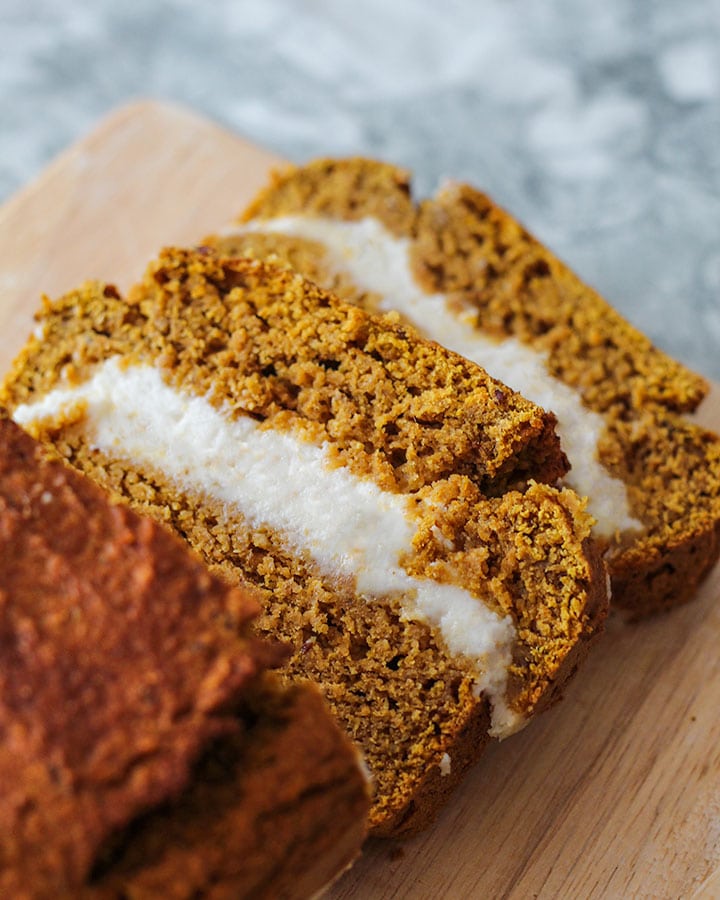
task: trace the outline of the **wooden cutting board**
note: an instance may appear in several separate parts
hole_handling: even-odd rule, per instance
[[[624,898],[720,897],[720,571],[715,571],[695,603],[643,625],[625,626],[614,620],[561,703],[518,735],[490,749],[429,831],[405,843],[371,842],[356,865],[328,893],[329,898]],[[53,297],[88,278],[102,278],[127,288],[162,244],[191,243],[230,220],[265,180],[270,167],[280,160],[184,110],[144,101],[118,111],[51,165],[39,179],[0,209],[0,370],[4,370],[29,333],[41,292]],[[720,430],[720,389],[716,387],[699,418]]]

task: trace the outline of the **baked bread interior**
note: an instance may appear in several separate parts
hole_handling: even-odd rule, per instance
[[[1,397],[15,418],[63,459],[136,508],[173,527],[218,574],[255,585],[263,598],[256,631],[288,642],[293,652],[282,673],[287,682],[314,680],[347,733],[360,745],[374,782],[373,831],[387,836],[425,826],[492,736],[506,737],[558,696],[601,627],[607,608],[606,576],[590,534],[591,521],[576,493],[552,486],[568,467],[554,430],[554,418],[486,374],[478,365],[421,338],[394,315],[375,317],[279,266],[200,251],[164,250],[126,299],[109,285],[91,283],[45,306],[37,328],[4,384]]]
[[[720,440],[684,415],[695,410],[708,389],[705,381],[655,347],[509,214],[472,186],[449,182],[433,198],[414,202],[408,173],[385,163],[358,158],[341,160],[326,159],[278,172],[233,226],[203,242],[223,254],[269,258],[293,268],[351,302],[376,311],[394,310],[422,333],[478,363],[491,374],[557,415],[559,435],[572,467],[564,482],[588,500],[588,510],[596,520],[594,536],[603,546],[612,581],[613,606],[636,619],[690,600],[720,553]]]

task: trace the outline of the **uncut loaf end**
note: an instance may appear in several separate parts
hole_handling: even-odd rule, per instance
[[[60,898],[190,897],[199,896],[307,897],[352,863],[365,837],[370,796],[366,776],[356,751],[333,720],[317,690],[305,684],[286,689],[271,670],[283,661],[287,650],[252,633],[250,623],[259,611],[255,592],[238,581],[233,587],[211,573],[174,534],[118,503],[35,442],[0,410],[0,638],[3,660],[0,688],[0,807],[0,893],[3,897]]]

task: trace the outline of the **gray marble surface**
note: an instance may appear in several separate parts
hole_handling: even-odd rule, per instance
[[[473,181],[504,204],[661,346],[705,374],[720,380],[720,0],[487,0],[367,0],[271,0],[199,2],[179,0],[0,0],[0,201],[29,181],[57,152],[88,130],[106,112],[131,98],[149,96],[182,102],[295,161],[326,154],[370,153],[415,169],[419,192],[429,192],[447,176]]]

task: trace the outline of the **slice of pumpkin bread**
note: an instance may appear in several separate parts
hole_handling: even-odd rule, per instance
[[[613,602],[630,617],[639,617],[689,600],[717,558],[720,547],[720,441],[681,415],[696,408],[707,388],[703,380],[656,348],[516,221],[484,195],[467,185],[451,184],[417,206],[411,198],[408,174],[391,166],[363,159],[319,161],[278,173],[245,212],[236,226],[204,241],[223,253],[275,258],[366,309],[395,310],[422,333],[482,365],[487,371],[557,415],[559,432],[572,467],[565,482],[589,500],[588,509],[596,520],[595,535],[604,545],[612,580]]]
[[[283,661],[286,651],[251,634],[248,623],[259,610],[253,591],[215,578],[174,534],[110,500],[98,487],[48,454],[0,410],[0,731],[0,893],[4,897],[52,897],[205,896],[209,888],[244,896],[302,896],[320,888],[354,858],[363,840],[369,801],[365,778],[354,749],[332,719],[317,692],[308,685],[287,691],[264,670]],[[296,880],[309,890],[297,893],[288,889]]]
[[[286,640],[294,651],[284,673],[287,680],[315,680],[346,731],[362,748],[376,786],[371,825],[379,835],[414,830],[426,824],[491,736],[505,737],[554,699],[582,657],[607,612],[606,579],[582,504],[574,492],[550,486],[567,468],[553,428],[554,419],[459,356],[422,339],[393,316],[374,317],[278,266],[199,252],[167,249],[125,300],[110,286],[91,284],[44,307],[39,326],[6,380],[1,396],[15,417],[67,461],[137,508],[172,526],[218,572],[255,583],[264,597],[257,630]]]

